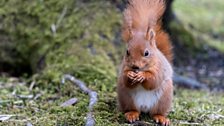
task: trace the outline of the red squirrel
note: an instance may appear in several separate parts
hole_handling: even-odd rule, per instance
[[[173,85],[172,78],[173,74],[172,63],[172,46],[168,35],[162,28],[161,18],[164,12],[165,8],[165,2],[162,0],[129,0],[129,3],[124,11],[124,17],[122,33],[122,39],[126,42],[127,48],[125,56],[124,56],[119,74],[117,87],[118,101],[120,110],[125,113],[125,118],[131,123],[135,121],[139,120],[139,116],[141,112],[148,113],[150,117],[152,117],[154,121],[163,125],[170,125],[170,121],[166,117],[169,112],[171,108],[173,95]]]

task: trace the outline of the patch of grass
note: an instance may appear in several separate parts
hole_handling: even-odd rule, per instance
[[[220,124],[218,125],[224,124],[223,117],[222,118],[218,118],[216,119],[212,118],[212,115],[224,115],[223,106],[223,102],[224,98],[223,97],[223,93],[214,93],[203,91],[180,89],[176,89],[176,94],[174,100],[174,106],[172,111],[169,117],[173,120],[173,124],[178,125],[189,123],[188,125],[190,125],[194,123],[200,125],[211,125]]]
[[[63,86],[60,83],[62,75],[69,73],[86,82],[87,86],[99,93],[99,98],[109,98],[110,95],[114,95],[116,76],[116,62],[118,62],[118,57],[116,48],[113,42],[119,38],[114,38],[115,34],[119,30],[121,21],[121,13],[118,13],[118,9],[108,1],[92,1],[88,2],[78,1],[28,1],[18,2],[14,0],[9,1],[3,1],[0,5],[5,5],[0,9],[1,17],[5,16],[0,23],[5,25],[0,29],[5,32],[10,38],[13,44],[18,46],[12,48],[21,55],[15,58],[23,62],[28,62],[36,73],[30,78],[25,80],[26,84],[13,87],[20,82],[16,82],[11,85],[8,82],[8,77],[0,79],[5,84],[0,91],[0,101],[4,102],[0,110],[0,114],[13,114],[17,115],[2,125],[23,125],[27,122],[31,122],[35,125],[83,125],[87,111],[88,101],[88,96],[82,93],[71,84]],[[64,101],[69,99],[69,97],[76,97],[80,100],[74,107],[66,108],[60,108],[59,105]],[[37,100],[22,100],[11,94],[15,90],[17,94],[32,95],[42,94]],[[56,25],[59,17],[67,7],[66,13],[57,28],[55,33],[51,30],[52,25]],[[28,86],[35,81],[35,86],[32,91],[29,91]],[[100,100],[99,104],[105,105],[104,100]],[[43,65],[41,69],[38,68],[38,63]],[[96,119],[100,122],[101,118],[100,116]],[[16,6],[13,8],[10,6]],[[19,104],[17,105],[18,100]]]
[[[79,126],[84,125],[87,111],[88,101],[88,96],[84,94],[76,87],[72,83],[68,83],[62,86],[61,87],[58,92],[52,92],[49,90],[44,90],[36,87],[31,91],[29,91],[28,87],[24,85],[18,85],[17,88],[18,91],[17,94],[22,94],[26,92],[25,94],[32,94],[36,96],[39,93],[43,94],[37,99],[27,99],[22,102],[18,103],[21,99],[12,95],[11,93],[14,87],[8,87],[0,90],[0,101],[4,101],[9,100],[13,102],[9,103],[0,103],[0,114],[7,114],[16,115],[12,117],[12,118],[5,122],[1,122],[0,125],[24,125],[28,122],[30,122],[34,125],[77,125]],[[182,125],[187,123],[189,125],[193,124],[202,125],[220,125],[224,123],[222,118],[217,116],[224,115],[224,100],[223,93],[214,93],[203,91],[180,89],[176,89],[174,97],[173,108],[171,112],[168,117],[171,119],[173,125]],[[117,110],[116,93],[113,91],[110,92],[97,90],[99,96],[99,100],[93,110],[94,117],[95,117],[97,126],[124,126],[129,124],[124,120],[124,115]],[[61,108],[60,104],[73,97],[78,98],[78,103],[73,106]],[[140,119],[148,122],[153,123],[153,121],[149,118],[147,114],[143,114]],[[10,80],[7,80],[3,83],[10,83]]]

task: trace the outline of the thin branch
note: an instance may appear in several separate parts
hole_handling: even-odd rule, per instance
[[[66,101],[59,106],[64,107],[65,107],[73,105],[77,103],[78,99],[76,98],[72,98]]]
[[[97,92],[90,90],[92,89],[87,88],[85,83],[80,80],[76,79],[74,76],[67,74],[63,76],[62,81],[63,85],[65,82],[65,80],[69,80],[70,81],[80,88],[83,92],[89,95],[90,99],[89,106],[88,105],[89,112],[87,114],[86,124],[84,125],[89,126],[94,126],[95,124],[95,120],[92,114],[92,110],[94,105],[98,101],[97,96]]]
[[[202,124],[194,122],[181,121],[180,120],[179,124],[188,125],[198,125],[196,126],[201,125],[202,125]]]

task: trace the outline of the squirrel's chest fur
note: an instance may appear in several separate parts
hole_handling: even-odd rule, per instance
[[[151,108],[157,103],[160,98],[162,94],[162,93],[161,89],[148,90],[144,89],[140,84],[138,87],[130,91],[131,96],[136,108],[137,108],[138,111],[145,112],[145,113],[150,111]]]

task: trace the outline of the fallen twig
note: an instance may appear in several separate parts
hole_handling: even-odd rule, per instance
[[[64,107],[65,107],[73,105],[77,103],[78,99],[76,98],[72,98],[66,101],[59,106]]]
[[[8,120],[13,116],[15,115],[0,115],[0,122]]]
[[[194,122],[181,121],[180,120],[179,124],[188,125],[192,125],[190,126],[194,125],[198,125],[196,126],[201,125],[202,125],[202,124]]]
[[[76,85],[85,93],[89,95],[90,99],[89,106],[88,105],[89,112],[87,114],[86,124],[84,125],[89,126],[94,126],[95,124],[95,120],[92,114],[92,110],[95,103],[96,103],[98,99],[97,98],[97,94],[96,92],[91,90],[92,89],[87,88],[85,83],[77,79],[71,75],[70,75],[67,74],[63,76],[62,81],[63,85],[65,82],[65,80],[69,80],[70,81]]]
[[[207,90],[209,89],[206,85],[206,84],[201,83],[193,79],[182,76],[175,73],[173,79],[174,83],[175,83],[179,86],[188,87],[186,88],[195,89],[203,89]]]
[[[31,95],[14,95],[17,97],[21,99],[31,99],[35,96]]]

